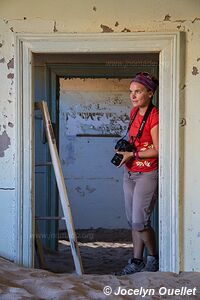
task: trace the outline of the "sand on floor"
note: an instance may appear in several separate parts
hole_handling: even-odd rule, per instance
[[[111,275],[99,275],[91,274],[79,276],[74,273],[70,274],[57,274],[42,270],[34,269],[28,269],[20,267],[15,264],[0,258],[0,299],[10,300],[25,299],[68,299],[72,300],[79,299],[182,299],[200,299],[200,295],[199,291],[200,285],[200,273],[183,273],[179,274],[159,272],[151,273],[138,273],[126,276],[119,277]],[[162,294],[166,291],[170,293],[174,292],[174,290],[180,289],[180,292],[184,293],[190,289],[194,291],[195,287],[197,289],[194,295],[187,296],[187,295],[174,296],[160,295],[159,290]],[[133,293],[137,293],[137,289],[141,291],[141,295],[134,295]],[[122,295],[114,295],[118,293],[120,286]],[[108,296],[104,293],[109,293],[112,288],[112,294]],[[124,294],[130,292],[132,292],[132,296]],[[144,298],[145,290],[147,294]]]
[[[17,265],[4,259],[0,259],[0,299],[8,300],[29,299],[67,299],[71,300],[88,299],[169,299],[182,299],[200,299],[200,273],[191,272],[178,274],[161,272],[150,273],[146,272],[123,276],[119,277],[112,274],[115,271],[120,270],[122,266],[127,263],[127,259],[132,252],[132,245],[128,243],[94,242],[80,243],[81,250],[84,269],[86,274],[80,276],[75,273],[72,257],[70,250],[69,243],[65,240],[61,240],[58,254],[53,253],[46,255],[46,262],[48,267],[56,272],[66,272],[61,274],[55,273],[45,270],[24,268]]]

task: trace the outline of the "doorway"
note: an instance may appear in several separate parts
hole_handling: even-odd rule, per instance
[[[68,192],[73,218],[79,241],[87,243],[88,249],[95,242],[100,242],[99,247],[102,248],[101,242],[109,248],[115,240],[118,250],[122,248],[122,257],[126,258],[123,249],[127,255],[131,255],[131,233],[125,216],[122,184],[123,168],[117,169],[110,163],[116,141],[124,135],[128,126],[131,104],[129,98],[129,81],[137,72],[145,70],[158,77],[159,67],[159,55],[150,53],[130,54],[122,54],[55,55],[34,54],[35,94],[35,100],[39,101],[43,99],[47,101],[56,134],[62,168]],[[36,115],[35,126],[35,156],[36,168],[35,193],[36,217],[43,215],[48,217],[62,215],[62,210],[59,204],[54,175],[47,146],[43,139],[42,117]],[[64,254],[63,246],[67,237],[65,221],[45,220],[36,220],[42,238],[43,246],[55,251],[60,247]],[[152,217],[152,223],[155,230],[158,242],[158,204]],[[154,104],[158,105],[158,91],[154,98]],[[110,249],[104,250],[102,254],[107,261],[106,256]],[[107,263],[106,268],[114,271]],[[55,255],[50,261],[56,261]],[[55,80],[51,81],[53,72]],[[57,262],[55,270],[59,270]],[[45,94],[45,87],[49,88]],[[115,265],[111,259],[110,264]],[[128,251],[126,241],[129,245]],[[64,270],[62,262],[62,271]]]
[[[159,33],[143,32],[145,33],[132,33],[79,34],[45,35],[25,34],[16,34],[16,84],[17,88],[16,115],[17,140],[16,141],[16,173],[17,225],[16,229],[18,233],[16,256],[16,262],[20,263],[25,266],[33,266],[34,258],[33,254],[34,244],[34,225],[33,221],[35,216],[33,208],[34,207],[33,138],[33,129],[32,122],[33,110],[32,101],[33,97],[32,90],[33,75],[32,70],[32,53],[39,53],[110,53],[159,53],[159,77],[160,87],[159,91],[160,131],[160,146],[159,193],[160,198],[159,215],[159,231],[160,271],[167,271],[178,272],[180,268],[179,227],[179,137],[179,115],[181,94],[179,88],[184,82],[184,67],[181,63],[184,53],[184,40],[181,33],[177,32]]]

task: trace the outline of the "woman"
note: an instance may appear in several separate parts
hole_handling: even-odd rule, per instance
[[[129,142],[134,142],[134,148],[133,152],[116,152],[122,154],[123,158],[119,166],[125,165],[123,186],[125,198],[125,209],[128,222],[132,229],[132,236],[134,249],[133,254],[133,258],[129,260],[128,265],[117,275],[124,275],[142,271],[157,271],[159,268],[159,263],[156,251],[156,242],[154,230],[151,226],[150,217],[157,199],[158,181],[158,137],[159,133],[158,124],[159,120],[158,111],[156,107],[152,105],[152,98],[158,85],[158,81],[147,73],[138,73],[133,79],[130,84],[130,97],[133,107],[130,114],[130,119],[134,119],[129,130]],[[151,110],[148,116],[140,138],[137,135],[147,109]],[[146,246],[148,253],[146,266],[143,261],[143,256],[144,246]]]

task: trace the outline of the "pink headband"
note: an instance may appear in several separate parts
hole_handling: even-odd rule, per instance
[[[158,85],[157,83],[153,81],[150,75],[147,74],[149,73],[139,73],[132,79],[131,83],[133,82],[137,82],[142,84],[143,85],[148,89],[150,89],[153,93],[155,92]]]

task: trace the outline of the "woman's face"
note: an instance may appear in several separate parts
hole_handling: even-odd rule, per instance
[[[146,87],[145,86],[141,84],[136,82],[132,82],[130,85],[130,98],[132,102],[133,107],[144,107],[148,106],[152,96],[153,96],[153,92],[152,91],[148,91]]]

